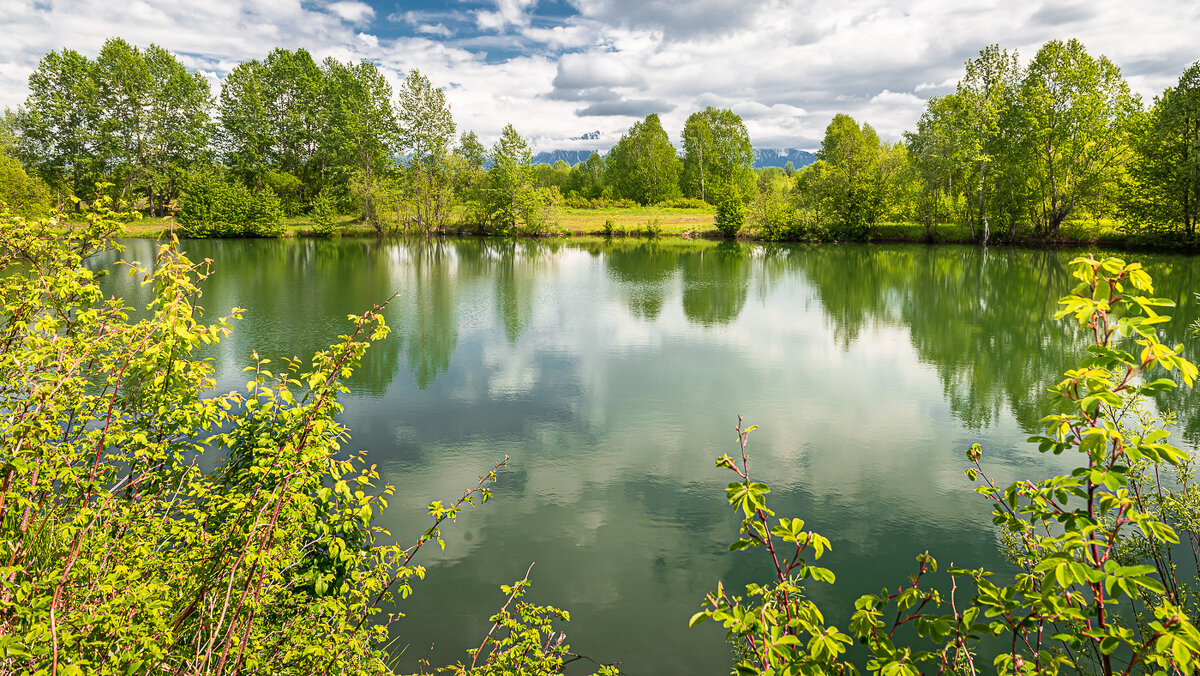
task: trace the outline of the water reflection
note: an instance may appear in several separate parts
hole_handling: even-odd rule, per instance
[[[1001,567],[983,505],[962,476],[962,449],[980,440],[1000,480],[1060,470],[1064,459],[1038,456],[1022,440],[1046,411],[1045,389],[1075,357],[1082,339],[1071,326],[1046,321],[1070,283],[1065,264],[1073,253],[921,246],[776,246],[623,240],[585,244],[490,240],[187,242],[193,258],[214,258],[216,274],[203,287],[210,318],[236,304],[248,308],[245,321],[214,353],[223,388],[239,387],[249,354],[307,357],[347,330],[346,317],[398,293],[385,312],[393,335],[373,346],[351,384],[343,420],[398,494],[382,524],[403,540],[421,532],[427,502],[454,496],[506,454],[512,458],[491,503],[447,529],[448,548],[425,559],[432,570],[405,607],[409,620],[395,627],[409,667],[436,641],[433,662],[453,662],[479,640],[499,602],[498,585],[516,579],[535,561],[533,599],[571,609],[570,644],[579,651],[625,662],[628,673],[723,672],[729,658],[718,628],[686,629],[686,621],[718,578],[735,585],[767,574],[755,558],[724,553],[738,522],[723,503],[724,476],[712,469],[712,457],[732,450],[732,425],[738,412],[762,426],[752,442],[756,476],[771,483],[778,513],[800,515],[835,543],[828,564],[839,572],[838,585],[811,590],[833,621],[846,622],[854,597],[908,573],[913,556],[928,548],[944,562]],[[1192,257],[1139,255],[1158,281],[1157,294],[1184,303],[1164,330],[1170,340],[1185,340],[1197,267]],[[1187,440],[1200,441],[1194,394],[1174,391],[1158,402],[1178,412]],[[119,274],[105,282],[132,303],[144,302],[146,290]],[[133,241],[124,257],[150,260],[153,244]],[[898,571],[894,579],[879,580],[878,570]]]

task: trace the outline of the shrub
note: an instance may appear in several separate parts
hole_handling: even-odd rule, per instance
[[[709,209],[711,205],[704,201],[696,198],[684,198],[680,197],[662,201],[656,204],[655,206],[674,209]]]
[[[337,216],[336,201],[334,196],[329,188],[323,188],[318,194],[314,200],[311,216],[313,223],[313,232],[324,237],[331,237],[337,230],[336,224]]]
[[[240,182],[227,180],[222,174],[214,171],[200,171],[189,176],[180,199],[180,209],[178,220],[188,234],[197,237],[279,237],[285,232],[283,210],[275,193],[270,190],[252,191]]]
[[[815,603],[805,597],[805,581],[834,583],[834,572],[813,564],[831,547],[829,539],[805,529],[803,520],[776,516],[768,505],[769,486],[751,479],[746,442],[755,427],[737,428],[740,458],[719,457],[715,465],[738,476],[727,488],[727,499],[743,516],[741,534],[729,550],[764,549],[777,571],[771,583],[747,585],[745,598],[719,588],[707,596],[705,609],[693,616],[692,625],[711,619],[721,622],[748,655],[735,667],[738,674],[854,673],[845,651],[856,641],[866,647],[870,672],[911,676],[926,671],[978,674],[983,637],[996,637],[1004,648],[992,663],[999,674],[1055,674],[1061,671],[1192,674],[1200,664],[1200,633],[1196,626],[1195,579],[1179,583],[1168,550],[1179,543],[1177,527],[1195,535],[1200,506],[1166,505],[1168,492],[1158,478],[1167,470],[1186,468],[1187,454],[1166,442],[1165,416],[1149,413],[1148,397],[1175,387],[1175,381],[1155,376],[1176,371],[1189,387],[1197,376],[1197,368],[1157,338],[1155,326],[1166,320],[1153,309],[1173,302],[1154,298],[1150,276],[1137,264],[1086,257],[1072,261],[1073,274],[1080,282],[1055,317],[1072,316],[1094,340],[1084,360],[1050,391],[1061,411],[1043,419],[1048,432],[1031,438],[1041,452],[1080,454],[1080,466],[1071,473],[999,487],[984,471],[978,444],[967,451],[969,480],[981,482],[976,491],[994,504],[994,523],[1005,531],[1021,570],[1010,585],[997,584],[984,569],[948,568],[949,584],[928,585],[939,564],[927,552],[917,556],[916,572],[896,590],[864,595],[856,602],[848,632],[827,624]],[[1125,350],[1128,341],[1141,347],[1137,354]]]
[[[740,199],[736,197],[730,197],[720,201],[718,205],[715,225],[717,229],[725,238],[734,238],[744,225],[744,208]]]
[[[52,198],[49,189],[41,179],[26,173],[20,161],[0,151],[0,207],[6,206],[14,213],[28,219],[46,218],[52,211]]]
[[[439,525],[469,504],[487,499],[493,471],[459,499],[431,504],[432,526],[409,546],[379,544],[372,518],[385,507],[392,488],[375,484],[378,474],[362,457],[338,450],[347,440],[336,398],[368,345],[388,332],[377,307],[352,320],[348,333],[304,368],[298,359],[276,366],[256,358],[244,393],[213,394],[213,365],[196,351],[226,335],[239,309],[209,325],[198,323],[199,282],[208,274],[207,264],[194,264],[178,251],[176,240],[162,247],[152,272],[139,270],[156,291],[147,317],[134,322],[119,300],[105,299],[83,262],[118,225],[95,214],[86,227],[49,239],[23,220],[0,215],[0,296],[4,351],[0,363],[0,523],[7,558],[0,584],[0,673],[387,673],[387,626],[397,615],[380,609],[408,594],[410,581],[425,574],[413,559],[426,542],[440,541]],[[202,472],[197,461],[205,454],[217,454],[215,470]]]
[[[305,206],[302,194],[304,186],[299,178],[288,172],[267,171],[263,177],[263,183],[277,198],[285,215],[290,217],[299,214]]]

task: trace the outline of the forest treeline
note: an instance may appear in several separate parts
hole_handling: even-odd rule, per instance
[[[339,214],[353,213],[380,232],[466,230],[485,233],[545,234],[554,228],[554,207],[599,208],[645,205],[716,209],[716,226],[727,237],[744,229],[766,240],[870,239],[881,222],[920,223],[926,239],[937,240],[942,225],[965,227],[973,240],[1059,239],[1066,222],[1119,223],[1124,230],[1172,244],[1193,244],[1200,215],[1200,61],[1187,68],[1178,81],[1147,105],[1131,92],[1118,67],[1104,56],[1091,56],[1078,40],[1047,42],[1024,66],[1016,53],[991,45],[969,62],[954,93],[930,99],[916,129],[894,144],[883,141],[870,125],[839,114],[828,125],[815,164],[802,169],[752,169],[754,147],[739,115],[710,106],[689,116],[676,146],[654,113],[635,123],[609,151],[577,164],[532,165],[530,144],[510,124],[490,149],[471,131],[459,132],[443,93],[414,68],[395,92],[373,62],[316,61],[304,50],[275,49],[265,59],[242,62],[227,75],[216,98],[204,78],[161,47],[140,48],[111,38],[93,60],[69,49],[47,53],[31,76],[25,106],[6,111],[0,129],[0,199],[31,217],[100,193],[124,200],[152,217],[178,208],[178,221],[195,236],[282,235],[284,217],[306,215],[321,234],[334,233]]]

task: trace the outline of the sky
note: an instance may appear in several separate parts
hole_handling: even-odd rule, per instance
[[[635,122],[655,112],[677,146],[686,116],[708,105],[730,109],[742,116],[755,147],[816,149],[832,116],[846,112],[892,141],[914,127],[928,97],[952,92],[965,63],[990,43],[1018,51],[1024,64],[1046,40],[1078,38],[1093,56],[1105,55],[1120,67],[1133,90],[1148,103],[1200,57],[1200,3],[1195,0],[1055,0],[913,0],[905,3],[870,0],[441,0],[0,0],[0,107],[16,107],[24,101],[28,76],[46,52],[67,47],[94,58],[106,39],[119,36],[138,46],[158,45],[175,53],[185,65],[206,75],[214,87],[238,62],[263,57],[274,47],[308,49],[316,59],[372,60],[382,67],[395,86],[415,67],[445,91],[460,131],[473,130],[489,145],[509,122],[538,149],[607,149]],[[592,130],[601,132],[599,140],[577,140]]]

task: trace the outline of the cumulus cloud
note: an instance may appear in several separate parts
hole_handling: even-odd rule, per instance
[[[707,105],[730,108],[741,114],[756,146],[813,148],[833,114],[846,112],[893,139],[914,126],[927,97],[952,91],[967,61],[990,43],[1017,50],[1026,62],[1046,40],[1078,37],[1093,55],[1105,54],[1123,69],[1132,87],[1147,101],[1173,83],[1197,55],[1194,36],[1200,32],[1200,4],[1190,0],[1146,0],[1135,8],[1123,0],[1038,0],[1017,4],[996,0],[904,0],[894,3],[854,0],[834,4],[805,0],[583,0],[487,0],[433,5],[437,10],[400,9],[382,0],[141,0],[113,5],[92,0],[0,0],[0,106],[16,106],[25,98],[27,76],[47,50],[69,47],[94,58],[106,38],[117,35],[143,47],[154,42],[176,53],[188,67],[221,77],[240,61],[264,56],[272,47],[308,49],[317,58],[372,59],[396,82],[415,66],[446,90],[460,129],[475,129],[489,145],[507,121],[551,148],[584,131],[600,128],[607,138],[619,138],[633,118],[658,111],[669,134],[677,140],[688,114]]]
[[[633,99],[629,100],[618,100],[598,102],[577,110],[576,114],[581,117],[604,116],[622,116],[642,118],[652,113],[664,113],[672,110],[676,107],[668,102],[660,100],[640,99]]]
[[[529,26],[531,18],[528,12],[537,5],[537,0],[494,0],[492,10],[481,9],[474,12],[476,23],[481,30],[503,31],[509,26]]]
[[[615,54],[566,54],[558,60],[556,74],[552,84],[556,89],[585,89],[593,87],[629,86],[640,85],[644,79],[628,66],[621,57]]]
[[[342,0],[344,1],[334,2],[326,6],[327,10],[339,17],[344,21],[357,25],[364,24],[374,17],[375,11],[371,6],[364,3],[351,0]]]

